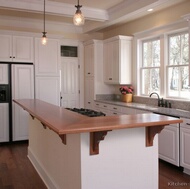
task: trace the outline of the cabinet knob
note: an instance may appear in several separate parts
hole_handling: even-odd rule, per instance
[[[89,71],[88,74],[90,74]]]
[[[12,56],[9,57],[12,58]]]
[[[15,58],[14,56],[13,58]]]
[[[186,123],[186,125],[190,125],[190,123]]]
[[[112,78],[109,78],[109,80],[112,80]]]
[[[90,104],[90,102],[87,103]]]
[[[107,107],[105,104],[104,107]]]

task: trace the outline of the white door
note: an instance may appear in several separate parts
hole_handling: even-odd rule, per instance
[[[64,57],[64,58],[61,59],[61,98],[62,96],[61,102],[61,106],[67,108],[65,107],[71,108],[75,108],[73,107],[79,108],[79,72],[78,59],[69,57],[69,58]]]
[[[33,99],[34,97],[34,78],[33,65],[13,65],[12,68],[12,98],[15,99]],[[21,140],[25,140],[28,139],[28,113],[21,108],[21,107],[14,103],[13,104],[13,111],[12,109],[13,115],[13,141]]]
[[[0,64],[0,84],[8,84],[8,65],[6,64]]]

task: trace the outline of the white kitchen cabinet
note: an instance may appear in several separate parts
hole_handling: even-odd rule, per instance
[[[59,40],[55,39],[48,39],[48,41],[46,45],[42,45],[41,43],[41,39],[39,38],[35,38],[35,75],[38,76],[55,76],[59,77],[60,71],[60,61],[61,63],[60,54],[60,47]]]
[[[35,83],[36,87],[36,99],[39,99],[58,106],[60,105],[60,78],[58,77],[48,77],[42,76],[44,77],[36,77]]]
[[[0,84],[8,84],[8,65],[6,64],[0,64]]]
[[[85,92],[84,96],[85,98],[84,102],[85,104],[85,108],[90,109],[94,109],[94,77],[86,77],[85,80]]]
[[[2,35],[0,35],[0,36],[0,61],[4,61],[23,62],[33,62],[34,60],[34,52],[33,37],[23,36]]]
[[[132,39],[134,38],[127,36],[118,36],[104,40],[104,82],[108,84],[131,84],[131,74],[132,70],[131,67],[132,61],[131,63],[132,51]]]
[[[165,127],[158,136],[159,146],[159,158],[168,162],[175,165],[179,166],[179,124],[172,124],[170,125]]]
[[[85,64],[85,76],[94,76],[94,62],[95,56],[94,58],[95,52],[94,53],[95,49],[94,43],[89,43],[91,44],[85,44],[84,48],[84,52],[85,58],[84,56]]]
[[[1,121],[0,126],[0,142],[8,142],[9,140],[9,113],[8,115],[9,109],[9,104],[7,103],[0,103],[0,123]]]
[[[17,64],[12,66],[12,98],[15,99],[33,99],[34,97],[34,76],[33,65],[27,65]],[[28,113],[15,103],[13,101],[12,105],[13,109],[12,108],[13,118],[13,141],[24,140],[28,139]]]
[[[188,173],[189,175],[190,173],[190,146],[189,148],[190,140],[190,119],[180,118],[183,119],[183,123],[180,124],[180,166],[184,167],[184,172]]]

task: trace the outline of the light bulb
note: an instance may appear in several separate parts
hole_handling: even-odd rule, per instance
[[[77,10],[73,18],[73,23],[78,26],[84,25],[85,20],[84,16],[80,10]]]
[[[45,44],[46,46],[47,42],[46,32],[42,32],[43,34],[41,41],[44,46]]]

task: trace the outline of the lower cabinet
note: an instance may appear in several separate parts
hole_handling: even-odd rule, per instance
[[[159,158],[168,162],[175,165],[179,166],[179,124],[172,124],[170,125],[165,127],[158,136],[159,146]]]
[[[185,168],[184,171],[185,173],[188,169],[188,174],[190,174],[190,146],[189,148],[190,142],[190,119],[186,119],[182,118],[184,123],[180,124],[180,166],[184,167]]]

